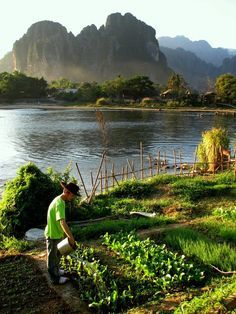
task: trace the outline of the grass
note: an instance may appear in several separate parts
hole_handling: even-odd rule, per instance
[[[121,231],[127,232],[133,230],[145,229],[150,228],[156,226],[162,226],[176,221],[172,218],[169,218],[162,215],[150,219],[148,218],[138,218],[122,220],[105,220],[85,227],[75,226],[71,227],[73,233],[78,241],[90,239],[95,239],[99,237],[107,232],[111,233],[115,233]]]
[[[197,223],[196,223],[195,227],[206,234],[211,238],[215,239],[219,239],[233,244],[234,246],[236,243],[236,222],[229,220],[219,218],[217,217],[211,216],[205,218]]]
[[[209,288],[209,291],[204,292],[201,296],[194,297],[192,300],[181,303],[179,307],[173,312],[176,314],[196,314],[219,313],[236,313],[233,311],[228,311],[224,302],[226,298],[235,293],[236,289],[236,276],[232,276],[234,277],[219,279],[215,280],[214,284],[215,288]]]
[[[211,240],[204,235],[190,228],[179,228],[177,229],[169,230],[167,235],[164,237],[164,241],[173,248],[181,251],[188,256],[193,256],[200,260],[207,265],[213,265],[225,271],[231,271],[236,269],[236,251],[227,243],[218,243]]]

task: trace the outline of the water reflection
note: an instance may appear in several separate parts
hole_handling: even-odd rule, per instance
[[[197,113],[145,111],[103,110],[106,129],[106,141],[104,141],[102,132],[96,117],[96,110],[44,110],[32,109],[30,110],[0,110],[0,144],[1,148],[0,163],[0,180],[2,181],[15,176],[16,170],[19,166],[30,160],[34,162],[43,170],[50,166],[61,171],[70,161],[77,162],[86,181],[90,181],[90,170],[96,173],[100,160],[100,156],[105,148],[108,152],[109,160],[113,160],[118,168],[123,166],[127,158],[139,161],[139,144],[142,140],[145,154],[157,155],[158,150],[165,151],[167,155],[173,156],[173,149],[182,150],[183,160],[192,161],[195,149],[201,138],[201,132],[214,126],[224,127],[228,130],[232,146],[236,141],[236,131],[235,116],[220,116],[205,112],[201,118]],[[75,166],[72,172],[77,175]]]

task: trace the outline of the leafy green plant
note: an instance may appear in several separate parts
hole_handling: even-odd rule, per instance
[[[140,286],[125,283],[121,278],[115,276],[115,273],[108,268],[108,266],[103,264],[93,256],[95,255],[94,249],[85,247],[77,242],[77,247],[76,251],[65,257],[62,257],[61,264],[62,268],[68,272],[73,273],[74,282],[78,285],[81,299],[89,303],[89,307],[93,309],[93,311],[100,313],[117,313],[121,310],[129,307],[130,305],[140,301],[143,296],[142,290],[146,290]],[[150,291],[149,296],[151,295],[152,291]]]
[[[105,234],[103,238],[103,243],[116,252],[127,261],[132,264],[134,271],[143,273],[143,278],[152,278],[152,280],[159,289],[168,290],[171,288],[193,282],[198,283],[202,281],[204,277],[204,272],[197,267],[192,263],[188,263],[184,255],[180,255],[167,249],[165,245],[158,245],[153,241],[149,239],[144,240],[140,240],[134,232],[127,233],[121,232],[114,235]]]
[[[0,238],[0,249],[5,250],[6,250],[9,252],[15,251],[18,252],[23,252],[32,248],[32,244],[31,244],[27,241],[23,240],[19,240],[14,237],[7,237],[3,235]]]
[[[226,209],[222,207],[217,208],[213,211],[213,215],[219,217],[223,219],[228,219],[233,221],[236,222],[236,206],[232,207]]]
[[[220,282],[214,283],[214,287],[217,283],[217,287],[212,288],[205,292],[201,296],[197,296],[192,299],[193,300],[182,302],[174,312],[176,314],[199,314],[206,313],[204,314],[211,313],[229,313],[229,312],[224,304],[224,300],[235,292],[236,288],[236,277],[234,276],[231,278],[226,278],[220,279]],[[230,312],[230,313],[234,313],[234,311]]]

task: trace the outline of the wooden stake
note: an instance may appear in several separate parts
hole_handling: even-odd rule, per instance
[[[87,190],[85,186],[84,181],[81,174],[77,163],[76,162],[76,166],[78,173],[80,177],[80,179],[82,183],[87,199],[89,196]]]
[[[112,187],[114,187],[115,171],[114,168],[114,163],[112,163]]]
[[[137,179],[137,178],[131,165],[129,160],[127,159],[128,164],[132,174],[135,179]],[[127,170],[128,170],[128,169],[127,168]]]
[[[97,173],[96,180],[95,178],[95,183],[94,183],[92,191],[88,199],[88,203],[90,203],[94,194],[96,190],[97,185],[97,181],[102,167],[103,163],[106,153],[106,151],[104,151],[102,155],[102,156],[98,172]]]
[[[176,162],[176,152],[174,148],[173,153],[174,163],[174,167],[175,171],[174,171],[176,175],[176,165],[177,167]]]
[[[94,183],[92,171],[90,171],[91,183],[92,187],[94,184]]]
[[[149,165],[149,170],[150,172],[149,173],[151,178],[153,174],[152,171],[152,158],[150,154],[148,155]]]
[[[141,170],[141,180],[144,179],[143,164],[143,146],[141,141],[140,143],[140,156]]]
[[[103,183],[102,170],[100,173],[100,189],[102,195],[103,192]]]

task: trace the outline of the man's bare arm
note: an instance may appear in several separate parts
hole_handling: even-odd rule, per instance
[[[61,219],[60,222],[60,224],[64,232],[68,238],[71,245],[74,246],[75,242],[74,238],[65,220],[63,219]]]

